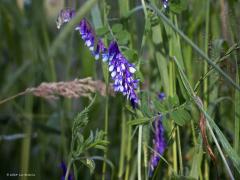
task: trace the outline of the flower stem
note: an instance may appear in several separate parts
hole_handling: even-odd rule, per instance
[[[142,135],[143,125],[139,125],[138,141],[138,154],[137,155],[138,159],[137,157],[138,163],[138,180],[141,180],[141,156],[142,142]]]
[[[128,180],[129,178],[130,166],[131,152],[131,138],[132,130],[132,126],[128,126],[128,131],[127,140],[128,138],[127,147],[127,155],[126,153],[127,158],[126,171],[125,176],[125,180]]]
[[[105,139],[107,142],[108,138],[108,107],[109,105],[108,100],[108,96],[106,96],[105,109],[105,117],[104,124],[104,128],[106,135]],[[102,176],[102,180],[106,179],[105,178],[106,168],[106,163],[107,162],[103,161]],[[108,149],[104,150],[104,159],[107,159],[107,150]]]
[[[122,130],[121,139],[121,143],[120,156],[119,165],[118,178],[121,179],[122,179],[123,173],[124,160],[126,145],[125,147],[126,141],[126,119],[123,108],[122,109],[122,127],[121,125]]]
[[[108,88],[107,89],[106,87],[106,91],[105,106],[105,113],[104,126],[104,130],[106,134],[105,139],[107,142],[108,138],[108,122],[109,118],[108,115],[109,101],[108,92]],[[107,86],[108,87],[109,83],[109,75],[108,68],[107,64],[103,63],[102,66],[103,71],[104,75],[105,82]],[[103,7],[103,24],[106,25],[108,24],[107,19],[107,5],[105,0],[103,2],[104,6]],[[106,168],[106,163],[107,162],[103,161],[102,174],[102,180],[106,179],[105,178]],[[104,151],[104,159],[107,159],[107,151],[108,147],[106,147],[106,149]],[[105,40],[106,42],[106,39]]]
[[[30,92],[27,90],[24,91],[19,93],[7,98],[0,101],[0,105],[14,99],[18,97],[26,94]]]
[[[68,180],[68,178],[70,171],[73,160],[74,159],[71,159],[68,164],[67,169],[64,180]]]
[[[206,7],[206,15],[205,19],[206,23],[205,30],[205,44],[204,51],[205,49],[205,54],[208,55],[208,50],[209,32],[209,14],[210,8],[209,10],[210,2],[209,0],[205,0],[207,1]],[[204,108],[207,109],[208,105],[208,77],[206,77],[203,82],[203,100]],[[204,179],[208,180],[209,178],[209,167],[207,159],[205,159],[204,162]],[[203,74],[206,74],[208,71],[208,64],[206,61],[204,64],[204,70]]]

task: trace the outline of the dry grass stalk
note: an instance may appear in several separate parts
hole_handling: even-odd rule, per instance
[[[101,96],[106,96],[106,84],[99,80],[95,81],[90,77],[86,77],[88,78],[80,79],[76,79],[72,81],[65,82],[61,82],[41,83],[38,87],[32,88],[30,88],[26,89],[27,93],[31,93],[36,96],[42,97],[48,99],[58,99],[59,96],[61,96],[69,98],[73,98],[86,97],[91,98],[91,94],[94,93],[98,92]],[[114,94],[112,89],[108,86],[108,91],[110,95]]]

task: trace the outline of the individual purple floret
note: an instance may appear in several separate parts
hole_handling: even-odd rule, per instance
[[[165,98],[165,93],[162,92],[158,94],[158,97],[160,101],[164,100]]]
[[[162,0],[163,6],[165,8],[169,7],[168,6],[168,0]]]
[[[83,40],[85,41],[85,45],[89,48],[92,53],[94,52],[95,39],[94,32],[91,27],[87,20],[85,18],[81,20],[79,24],[75,29],[76,30],[78,30]]]
[[[58,16],[57,23],[57,28],[60,29],[61,25],[64,23],[66,23],[70,21],[75,15],[75,11],[73,9],[67,8],[68,9],[61,10]]]
[[[100,57],[102,54],[102,59],[104,62],[108,60],[108,51],[103,42],[101,39],[99,39],[97,45],[96,44],[96,49],[93,53],[94,56],[97,61]]]
[[[102,54],[102,57],[103,61],[107,61],[107,56],[106,58],[107,53],[107,49],[104,44],[102,40],[100,39],[97,41],[96,48],[94,48],[96,41],[95,33],[94,32],[91,26],[85,18],[81,20],[79,24],[79,25],[74,29],[79,31],[83,40],[85,41],[85,45],[88,47],[95,58],[97,60],[99,59]]]
[[[155,119],[154,126],[154,130],[155,130],[153,143],[154,145],[154,151],[151,157],[150,162],[150,171],[149,175],[152,176],[154,170],[157,166],[160,159],[159,153],[161,155],[163,154],[166,147],[166,144],[164,136],[164,129],[162,123],[162,116],[160,115]]]
[[[130,63],[128,61],[122,54],[119,49],[118,45],[115,41],[110,44],[108,51],[109,67],[109,71],[111,72],[111,76],[114,81],[113,87],[115,92],[121,92],[124,96],[126,95],[128,99],[130,99],[132,107],[136,108],[139,101],[135,91],[137,89],[138,85],[138,80],[134,79],[134,74],[136,70],[134,66]]]
[[[62,161],[60,165],[61,168],[63,173],[62,172],[61,180],[64,180],[65,178],[66,173],[67,171],[67,167],[64,161]],[[69,173],[68,178],[68,180],[74,180],[74,177],[72,173]]]

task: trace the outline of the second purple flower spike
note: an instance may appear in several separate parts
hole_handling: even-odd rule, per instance
[[[132,107],[136,108],[139,101],[135,91],[137,89],[138,85],[138,80],[134,79],[134,74],[136,70],[134,66],[130,63],[127,60],[122,54],[119,49],[118,45],[115,41],[110,44],[108,51],[109,61],[109,71],[111,72],[111,76],[114,81],[114,91],[119,92],[121,92],[124,96],[126,95],[128,99],[130,99]]]
[[[162,122],[162,116],[161,114],[155,119],[154,126],[155,133],[153,142],[154,146],[154,151],[151,157],[150,164],[150,175],[151,177],[153,172],[157,166],[160,159],[159,153],[161,156],[164,152],[166,147],[166,144],[164,136],[164,128]]]

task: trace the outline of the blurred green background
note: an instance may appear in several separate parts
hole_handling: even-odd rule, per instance
[[[77,78],[93,77],[95,79],[104,81],[101,61],[95,61],[79,34],[74,31],[68,33],[66,38],[59,43],[53,56],[49,56],[54,40],[58,38],[64,27],[58,31],[56,27],[56,19],[61,9],[68,7],[80,10],[85,0],[0,0],[0,100],[6,98],[23,91],[29,87],[36,87],[42,82],[68,81]],[[90,101],[86,98],[82,98],[70,100],[62,97],[58,100],[50,101],[30,95],[25,95],[0,105],[0,179],[24,179],[28,177],[7,177],[5,173],[19,173],[28,168],[28,172],[36,175],[28,179],[60,179],[62,172],[60,165],[61,161],[67,162],[71,137],[71,126],[74,118]],[[193,87],[209,69],[200,56],[152,12],[148,11],[148,21],[144,20],[145,16],[142,10],[133,9],[141,5],[142,1],[138,0],[107,0],[98,2],[85,16],[96,30],[103,27],[98,26],[98,19],[104,21],[105,15],[111,28],[115,24],[122,24],[125,33],[122,38],[121,46],[129,48],[130,52],[125,52],[130,62],[137,64],[140,69],[138,76],[141,80],[141,87],[138,95],[146,102],[144,92],[156,96],[160,91],[165,92],[168,97],[177,95],[181,104],[187,101],[186,92],[183,87],[176,67],[171,67],[170,58],[176,56],[187,75],[189,81]],[[168,11],[163,11],[169,19],[191,39],[232,78],[239,85],[239,55],[240,25],[240,0],[191,0],[177,1],[172,0]],[[239,155],[239,123],[240,101],[239,92],[214,71],[209,77],[206,88],[201,80],[197,94],[204,100],[204,106],[209,114],[215,119],[218,126]],[[196,149],[201,142],[201,137],[198,124],[199,114],[196,109],[190,105],[191,121],[180,128],[179,139],[181,139],[182,155],[184,169],[180,175],[191,176],[196,172],[195,177],[214,179],[216,178],[215,166],[204,152],[199,166],[192,160],[197,157]],[[131,120],[134,116],[129,109],[126,99],[119,95],[109,98],[109,130],[108,135],[110,143],[108,157],[115,167],[114,179],[121,178],[119,159],[121,149],[122,135],[123,119]],[[106,98],[98,95],[89,115],[89,123],[83,133],[88,134],[91,129],[104,129],[105,105]],[[137,137],[133,127],[130,153],[131,161],[127,162],[128,157],[126,153],[124,170],[128,162],[131,169],[129,179],[136,179],[136,167]],[[102,161],[96,161],[96,168],[92,177],[86,167],[79,164],[78,175],[80,179],[101,179]],[[163,165],[159,172],[162,178],[170,180],[169,171],[167,165]],[[228,179],[220,157],[218,166],[221,179]],[[168,151],[165,158],[172,164],[172,142],[170,142]],[[98,150],[92,150],[90,154],[102,156],[102,152]],[[162,1],[153,0],[158,8],[162,10]],[[147,106],[143,114],[147,116],[148,111],[156,111]],[[110,179],[111,169],[107,167],[107,179]],[[149,124],[147,134],[151,136],[152,128]],[[174,68],[173,77],[169,76],[170,68]],[[226,155],[231,168],[235,171],[228,155]],[[191,138],[194,131],[197,143]],[[220,57],[226,57],[223,61],[217,62]],[[215,144],[213,145],[214,152],[218,155]],[[201,169],[194,171],[194,164]],[[152,146],[152,140],[148,138],[148,144]],[[168,90],[172,87],[175,91]],[[172,140],[169,134],[168,139]],[[229,51],[230,55],[226,56]]]

